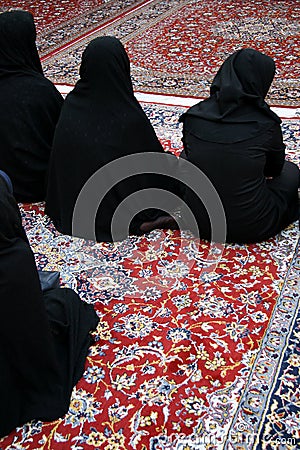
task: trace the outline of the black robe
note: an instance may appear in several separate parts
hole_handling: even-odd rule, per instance
[[[44,76],[35,43],[36,33],[33,17],[29,12],[21,11],[12,11],[0,14],[0,146],[0,166],[11,178],[14,188],[14,194],[17,201],[29,202],[45,200],[46,190],[46,176],[54,132],[63,102],[63,98],[52,83]]]
[[[285,147],[280,126],[281,121],[277,115],[271,111],[264,99],[272,82],[275,71],[274,61],[269,57],[251,49],[243,49],[230,56],[222,65],[212,83],[210,97],[192,107],[180,117],[183,124],[183,140],[185,151],[185,158],[199,168],[209,179],[217,191],[222,202],[226,217],[227,227],[227,241],[243,243],[260,241],[269,238],[299,217],[297,192],[299,184],[299,170],[295,164],[285,161]],[[183,193],[184,200],[191,208],[199,226],[201,238],[211,239],[211,223],[201,200],[187,187]]]
[[[51,421],[63,416],[68,410],[72,389],[83,373],[86,356],[91,342],[90,331],[96,329],[98,318],[91,305],[83,303],[76,293],[69,289],[54,289],[42,294],[34,258],[21,222],[19,210],[6,182],[0,175],[0,208],[1,212],[0,229],[0,396],[0,437],[5,436],[15,428],[33,419]]]
[[[150,122],[134,95],[130,74],[130,63],[124,47],[119,40],[113,37],[101,37],[93,40],[87,47],[83,55],[80,70],[80,79],[73,90],[66,98],[56,129],[53,145],[53,151],[50,161],[48,187],[46,202],[46,212],[51,218],[59,231],[66,234],[72,234],[72,217],[76,200],[83,186],[96,171],[110,162],[124,156],[144,152],[154,152],[164,154],[163,149],[157,138]],[[121,201],[131,194],[140,190],[154,187],[175,192],[176,184],[169,178],[151,174],[142,174],[128,178],[114,186],[101,203],[97,213],[95,231],[97,241],[112,241],[111,223],[114,212]],[[139,234],[139,226],[141,222],[154,219],[162,214],[159,210],[148,209],[137,215],[132,222],[130,232]],[[100,182],[109,183],[111,174],[108,169]],[[118,240],[127,237],[127,230],[119,229]],[[139,204],[139,210],[143,210],[143,204]],[[178,164],[174,156],[174,167]]]

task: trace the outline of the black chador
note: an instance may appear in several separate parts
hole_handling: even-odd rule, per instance
[[[281,120],[269,107],[265,99],[275,73],[275,65],[273,59],[253,49],[244,49],[234,53],[223,64],[212,82],[209,98],[190,108],[181,118],[183,125],[183,138],[186,158],[201,170],[209,179],[217,191],[224,207],[227,224],[227,242],[255,242],[269,238],[298,218],[298,203],[297,192],[299,184],[299,170],[296,165],[285,160],[285,151],[280,124]],[[195,215],[202,237],[211,239],[211,224],[206,210],[200,200],[187,188],[183,197]]]
[[[66,234],[72,234],[72,217],[76,200],[83,187],[93,174],[107,164],[124,156],[144,152],[165,153],[149,120],[134,95],[130,74],[130,63],[126,52],[120,41],[114,37],[100,37],[93,40],[84,51],[80,71],[80,79],[73,90],[66,98],[55,133],[53,148],[50,164],[48,190],[46,200],[46,212],[53,220],[58,230]],[[126,170],[121,174],[124,179],[112,188],[101,203],[97,213],[95,230],[97,241],[112,241],[111,226],[113,214],[121,202],[135,192],[152,187],[174,191],[171,179],[148,173],[127,177]],[[130,232],[139,234],[139,225],[146,220],[154,219],[162,213],[154,208],[145,210],[136,216],[131,223]],[[99,181],[99,185],[110,186],[111,172],[108,169]],[[127,230],[120,225],[117,238],[122,239],[126,237]],[[129,208],[134,206],[135,210],[143,210],[143,204],[139,204],[138,200],[133,200]],[[174,166],[177,161],[174,156]]]
[[[19,201],[28,202],[44,200],[46,191],[46,175],[55,127],[63,101],[62,97],[52,83],[44,77],[35,42],[36,32],[33,17],[29,12],[18,10],[0,14],[0,142],[0,168],[10,176],[13,184],[15,198]]]
[[[91,342],[90,332],[96,328],[98,320],[92,306],[83,302],[74,291],[67,289],[55,289],[42,293],[34,258],[22,225],[18,207],[10,189],[9,183],[0,175],[0,209],[1,213],[0,228],[0,396],[0,437],[5,436],[15,428],[33,419],[51,421],[63,416],[68,410],[72,389],[83,373],[86,356]]]

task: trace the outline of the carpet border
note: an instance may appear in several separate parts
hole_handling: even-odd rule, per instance
[[[261,450],[259,439],[261,431],[264,425],[267,412],[276,386],[274,382],[279,374],[281,369],[281,364],[293,330],[292,324],[294,325],[297,315],[300,310],[300,292],[296,290],[296,295],[294,297],[290,294],[295,291],[294,286],[289,286],[289,282],[292,277],[292,273],[297,271],[295,270],[296,262],[299,258],[300,242],[300,238],[298,237],[293,256],[277,301],[259,351],[254,362],[250,375],[232,422],[231,429],[224,446],[225,449],[230,443],[230,448],[238,450]],[[272,345],[270,345],[270,336],[276,328],[276,322],[280,322],[281,327],[284,323],[287,328],[287,332],[281,335],[281,339],[280,346],[272,349]],[[281,310],[281,320],[278,320],[279,310],[283,302],[288,298],[295,306],[292,316],[290,320],[286,316],[290,315],[291,309],[284,312]],[[249,401],[251,398],[251,387],[255,393],[253,398],[259,394],[260,399],[264,396],[264,400],[260,405],[257,412],[255,407],[251,407]],[[268,380],[259,380],[257,373],[257,366],[265,364],[266,370],[265,374]],[[275,363],[272,357],[278,350],[280,355],[273,371],[269,368]],[[240,439],[230,442],[230,435],[236,436],[240,436]],[[252,423],[254,422],[253,417],[256,417],[254,425],[249,423],[246,419],[246,414],[248,414],[248,419],[252,419]],[[268,384],[269,388],[265,393],[261,386]]]

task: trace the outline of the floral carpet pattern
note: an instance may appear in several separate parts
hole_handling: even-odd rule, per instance
[[[41,204],[21,205],[23,222],[40,269],[61,271],[61,285],[76,289],[83,301],[93,304],[100,319],[94,344],[90,349],[83,377],[74,389],[69,410],[63,418],[50,423],[34,421],[21,427],[0,441],[0,450],[64,450],[100,449],[107,450],[169,450],[255,449],[297,450],[299,441],[299,384],[300,378],[299,323],[299,277],[298,226],[293,224],[274,238],[260,244],[246,245],[226,245],[223,252],[216,250],[217,262],[209,256],[208,242],[196,240],[189,232],[155,230],[142,237],[133,236],[119,243],[96,243],[62,235],[56,231]],[[177,119],[183,107],[143,104],[165,148],[180,153],[180,130]],[[284,120],[283,131],[289,158],[297,162],[300,125],[298,120]]]
[[[38,2],[25,0],[0,0],[0,11],[6,11],[10,9],[21,9],[26,10],[32,13],[34,17],[37,30],[38,33],[43,33],[50,28],[54,28],[61,24],[73,19],[87,10],[91,10],[100,6],[103,2],[103,0],[87,0],[83,1],[79,0],[63,0],[62,2],[50,0],[39,0]]]
[[[132,63],[132,73],[135,90],[147,92],[200,97],[208,96],[210,83],[217,70],[229,54],[243,47],[253,47],[272,56],[276,63],[277,71],[268,99],[273,105],[282,105],[295,106],[299,105],[299,83],[300,69],[298,64],[300,28],[300,4],[296,1],[284,0],[270,2],[266,0],[225,0],[221,2],[217,0],[202,2],[195,0],[184,0],[135,2],[131,0],[119,0],[107,2],[85,15],[82,23],[75,20],[68,21],[57,30],[39,36],[41,54],[44,55],[44,66],[46,75],[54,81],[60,83],[74,84],[78,78],[78,69],[83,51],[89,41],[97,36],[104,35],[116,35],[125,45]],[[60,52],[51,55],[50,49],[60,46]],[[113,13],[116,20],[106,21]],[[127,9],[128,14],[120,14]],[[68,44],[64,50],[62,43]]]
[[[33,14],[37,30],[37,44],[41,57],[45,57],[54,51],[64,46],[75,39],[109,23],[117,17],[121,17],[129,11],[149,1],[145,0],[93,0],[77,1],[65,0],[61,1],[45,0],[29,2],[25,0],[0,0],[0,13],[12,9],[22,9],[30,11]]]

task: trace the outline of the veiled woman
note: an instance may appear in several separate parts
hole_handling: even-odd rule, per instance
[[[299,170],[296,165],[285,160],[285,151],[280,124],[281,120],[268,106],[265,99],[275,73],[275,65],[273,59],[253,49],[242,49],[231,55],[222,65],[212,83],[210,90],[210,97],[190,108],[181,118],[183,125],[183,139],[186,157],[206,175],[216,189],[223,204],[227,223],[227,241],[244,243],[261,241],[273,236],[299,217],[297,192],[299,184]],[[184,200],[191,208],[197,220],[202,238],[211,239],[211,226],[207,213],[199,199],[187,188],[184,195]]]
[[[35,42],[36,32],[33,17],[29,12],[18,10],[0,13],[0,142],[0,158],[1,168],[7,172],[13,183],[15,198],[19,201],[28,202],[44,200],[46,191],[46,175],[55,127],[64,100],[51,82],[44,77]]]
[[[42,293],[34,258],[21,222],[19,210],[13,195],[8,177],[0,173],[0,349],[0,437],[5,436],[15,428],[33,419],[51,421],[63,416],[68,410],[72,389],[83,373],[86,356],[91,342],[90,331],[96,329],[98,318],[91,305],[82,302],[76,293],[69,289],[55,289]]]
[[[85,184],[96,171],[121,157],[142,152],[154,152],[164,154],[163,149],[157,138],[150,122],[134,95],[130,74],[130,63],[126,52],[120,41],[114,37],[98,37],[90,42],[83,54],[80,70],[80,79],[73,90],[65,100],[55,134],[50,165],[48,187],[46,202],[46,212],[52,219],[57,229],[66,234],[72,234],[72,220],[74,207],[78,196]],[[112,241],[111,226],[113,214],[122,201],[135,192],[152,187],[175,191],[170,178],[165,179],[159,175],[144,174],[127,177],[124,168],[123,180],[112,188],[101,203],[97,213],[95,231],[97,241]],[[139,234],[139,225],[146,220],[154,219],[162,212],[152,209],[146,209],[135,217],[131,223],[130,232]],[[109,186],[114,174],[108,169],[98,182]],[[126,238],[127,229],[119,227],[117,240]],[[137,203],[137,209],[143,210],[143,204]]]

